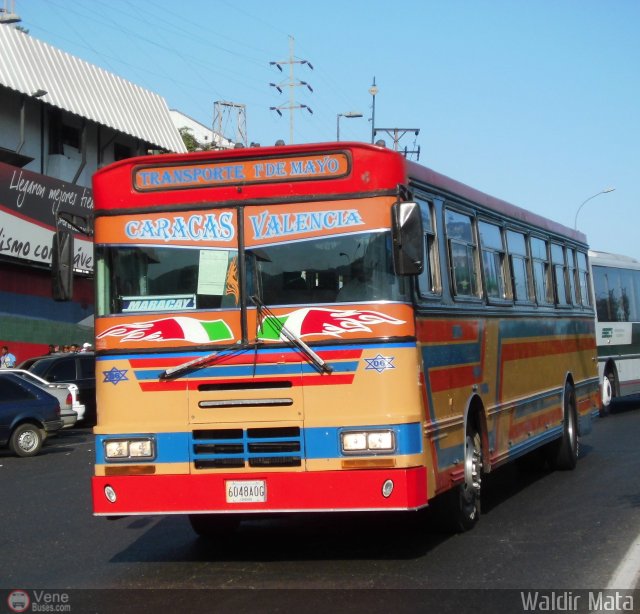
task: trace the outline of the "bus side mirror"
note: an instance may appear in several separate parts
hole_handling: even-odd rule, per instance
[[[54,301],[67,301],[71,300],[73,293],[73,269],[74,247],[74,238],[72,233],[67,230],[59,230],[53,235],[52,248],[52,292]]]
[[[424,238],[421,213],[419,205],[414,202],[398,202],[393,205],[392,212],[393,254],[395,272],[399,275],[416,275],[422,273],[424,266]]]

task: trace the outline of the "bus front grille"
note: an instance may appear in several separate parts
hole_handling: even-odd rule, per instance
[[[221,469],[251,467],[301,467],[304,454],[303,441],[299,427],[266,427],[264,428],[234,429],[202,429],[193,431],[191,446],[193,463],[196,469]]]

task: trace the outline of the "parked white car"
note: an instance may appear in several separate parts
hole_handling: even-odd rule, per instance
[[[76,384],[56,383],[51,383],[31,372],[23,369],[3,369],[3,372],[11,372],[42,388],[59,400],[61,411],[61,417],[63,421],[63,428],[70,428],[83,419],[85,412],[85,406],[78,401],[78,388]]]

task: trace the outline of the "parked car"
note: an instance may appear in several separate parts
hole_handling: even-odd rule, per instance
[[[95,372],[95,354],[91,352],[80,352],[78,353],[61,353],[31,358],[21,363],[18,367],[34,373],[49,382],[56,383],[75,384],[79,390],[79,402],[85,407],[84,424],[93,427],[96,423],[96,395]]]
[[[0,375],[0,445],[9,447],[17,456],[28,457],[38,454],[47,436],[61,429],[63,425],[59,400],[41,387],[35,385],[16,374],[1,370]]]
[[[30,382],[43,388],[59,400],[61,408],[61,416],[63,420],[64,428],[70,428],[84,418],[85,408],[79,401],[79,392],[78,388],[75,384],[51,383],[30,371],[22,369],[8,369],[4,371],[14,373]]]

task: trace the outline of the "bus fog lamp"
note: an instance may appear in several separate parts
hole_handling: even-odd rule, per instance
[[[384,483],[382,487],[382,493],[383,497],[388,498],[392,493],[394,488],[394,484],[392,480],[388,479]]]
[[[117,496],[115,491],[112,486],[108,485],[104,487],[104,492],[107,499],[110,503],[115,503],[117,499]]]

